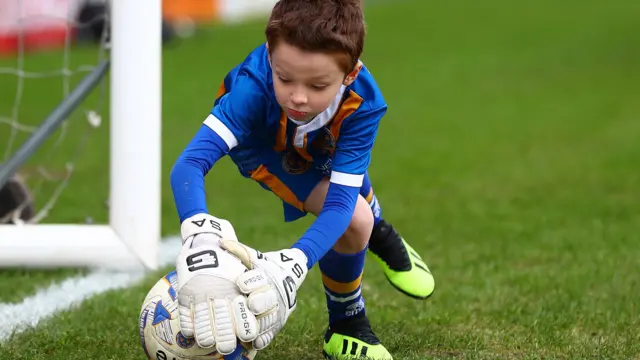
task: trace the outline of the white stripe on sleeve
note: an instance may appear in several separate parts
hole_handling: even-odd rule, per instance
[[[238,141],[235,136],[228,127],[212,114],[211,114],[205,119],[204,124],[207,126],[219,135],[225,142],[229,148],[230,151],[233,148],[238,145]]]
[[[335,171],[332,171],[330,181],[337,184],[347,186],[360,188],[362,185],[364,177],[364,174],[358,175],[343,173]]]

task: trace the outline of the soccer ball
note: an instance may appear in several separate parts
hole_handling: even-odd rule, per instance
[[[219,354],[214,347],[207,349],[198,347],[193,338],[187,338],[181,333],[176,292],[177,282],[177,272],[172,271],[157,282],[148,293],[141,308],[139,319],[139,333],[142,346],[149,360],[254,360],[256,355],[256,350],[252,349],[251,344],[243,343],[239,341],[236,349],[232,354],[226,355]]]

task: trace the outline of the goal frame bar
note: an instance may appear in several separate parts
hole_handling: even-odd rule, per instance
[[[31,267],[46,268],[69,267],[100,267],[118,269],[142,267],[153,270],[157,268],[161,226],[161,75],[162,19],[161,0],[111,0],[110,5],[110,42],[111,46],[110,91],[110,151],[109,174],[110,180],[109,225],[49,224],[0,225],[0,267]]]

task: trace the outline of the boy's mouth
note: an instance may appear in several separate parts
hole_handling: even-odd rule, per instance
[[[289,114],[292,118],[301,119],[305,118],[306,117],[308,113],[299,111],[289,108],[287,110]]]

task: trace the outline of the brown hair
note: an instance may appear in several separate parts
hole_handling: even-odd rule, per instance
[[[271,13],[265,32],[270,51],[274,51],[280,40],[306,51],[335,54],[340,67],[347,75],[354,69],[363,50],[365,34],[366,33],[362,6],[362,0],[280,0],[275,5]]]

